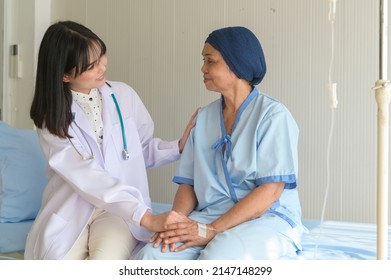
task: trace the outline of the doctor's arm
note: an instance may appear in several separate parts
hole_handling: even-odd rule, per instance
[[[202,245],[206,245],[209,241],[213,239],[215,235],[252,219],[260,217],[263,214],[272,206],[275,201],[279,199],[284,189],[285,183],[283,182],[273,182],[269,183],[263,184],[253,190],[245,197],[223,215],[210,224],[206,225],[206,236],[204,237],[199,236],[199,224],[195,221],[183,222],[167,225],[167,231],[160,233],[160,236],[166,244],[171,244],[176,242],[180,242],[184,243],[173,251],[177,252],[193,246]]]
[[[183,150],[187,140],[190,134],[191,129],[196,125],[195,120],[199,110],[199,107],[192,115],[187,125],[186,126],[182,136],[178,143],[179,152],[182,153]]]
[[[187,217],[197,205],[197,200],[192,186],[185,184],[181,184],[178,189],[174,199],[172,210],[159,215],[155,215],[148,211],[144,215],[140,222],[141,225],[152,231],[157,233],[151,238],[151,242],[155,242],[155,247],[159,246],[162,240],[159,237],[159,232],[166,231],[169,224],[176,224],[180,222],[192,222]]]
[[[53,135],[45,129],[39,131],[40,141],[49,166],[52,171],[64,180],[64,184],[66,184],[85,200],[96,207],[101,208],[105,210],[121,217],[128,222],[135,226],[140,226],[141,221],[146,214],[150,218],[148,228],[155,231],[165,229],[162,225],[166,222],[177,222],[183,220],[175,213],[157,216],[150,213],[150,209],[141,191],[136,187],[121,183],[121,181],[115,178],[104,169],[99,162],[99,159],[89,160],[82,160],[71,144],[68,139],[61,139]],[[75,137],[72,141],[78,150],[82,151],[84,149]]]

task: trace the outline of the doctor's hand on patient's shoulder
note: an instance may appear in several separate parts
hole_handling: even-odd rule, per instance
[[[171,252],[178,252],[194,246],[199,246],[208,244],[210,240],[214,238],[217,232],[211,225],[204,225],[197,222],[189,219],[189,221],[184,222],[180,222],[168,225],[166,231],[159,233],[159,237],[163,240],[162,248],[169,246]],[[182,245],[176,248],[174,244],[178,242],[182,243]]]
[[[190,133],[191,129],[196,125],[195,120],[196,117],[198,113],[199,109],[199,107],[192,115],[189,121],[181,138],[178,143],[178,145],[180,153],[182,153],[183,150]]]
[[[171,211],[156,215],[148,211],[145,213],[140,222],[141,226],[143,226],[149,230],[153,232],[160,232],[166,230],[167,226],[168,225],[174,223],[182,222],[187,220],[188,218],[184,215],[175,211],[171,210]]]

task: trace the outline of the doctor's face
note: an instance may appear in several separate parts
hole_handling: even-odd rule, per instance
[[[91,62],[87,70],[83,72],[79,75],[75,77],[75,70],[72,70],[71,73],[64,75],[63,81],[69,83],[69,88],[77,92],[89,94],[91,89],[98,88],[104,85],[106,81],[106,76],[105,76],[107,61],[107,57],[108,56],[104,55],[92,61]]]
[[[204,82],[205,85],[208,90],[222,93],[233,88],[238,79],[236,75],[232,72],[226,63],[219,51],[212,47],[210,44],[206,43],[203,49],[202,54],[204,62],[201,71],[203,72]]]

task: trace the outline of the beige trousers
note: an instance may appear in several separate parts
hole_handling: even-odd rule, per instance
[[[124,260],[129,259],[133,249],[137,244],[137,240],[132,235],[126,223],[122,218],[100,209],[96,209],[89,222],[71,249],[63,259],[70,260]]]

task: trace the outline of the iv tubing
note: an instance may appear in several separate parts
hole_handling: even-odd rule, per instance
[[[336,8],[336,0],[329,0],[329,19],[331,26],[331,57],[329,67],[329,82],[328,87],[329,101],[329,105],[331,109],[331,123],[327,145],[326,158],[326,187],[324,199],[322,209],[320,221],[320,230],[318,238],[320,238],[322,231],[322,227],[324,220],[325,213],[330,185],[330,158],[331,144],[333,136],[335,114],[334,110],[337,106],[338,102],[336,96],[336,84],[332,82],[332,74],[334,59],[334,27]],[[314,257],[316,260],[316,256],[318,247],[318,242],[316,242]]]

